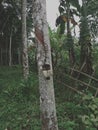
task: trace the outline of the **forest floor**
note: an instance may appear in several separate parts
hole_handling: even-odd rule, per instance
[[[40,114],[39,97],[38,81],[37,72],[30,72],[30,76],[27,81],[23,80],[22,73],[22,68],[18,66],[9,67],[3,66],[4,67],[0,67],[0,130],[5,130],[8,126],[12,130],[22,130],[22,128],[25,128],[31,130],[41,130]],[[72,91],[64,85],[60,83],[59,85],[54,79],[54,82],[55,94],[56,100],[57,116],[58,120],[59,130],[87,130],[96,130],[96,129],[93,125],[94,123],[97,127],[98,121],[98,99],[96,96],[95,99],[89,91],[87,95],[84,95],[84,96]],[[93,116],[93,120],[91,120],[91,116]],[[66,78],[66,81],[70,80]],[[87,117],[87,119],[84,118]],[[65,76],[64,79],[65,81]]]
[[[4,67],[0,67],[0,88],[3,89],[8,87],[9,86],[17,86],[19,84],[22,77],[22,72],[20,68],[18,67],[12,67],[2,66]]]
[[[21,130],[21,127],[29,127],[30,129],[31,130],[34,128],[34,130],[40,130],[40,126],[39,107],[39,103],[38,86],[38,82],[36,73],[32,73],[34,74],[33,76],[31,72],[29,79],[27,80],[29,81],[24,81],[22,75],[22,68],[18,66],[10,67],[2,66],[4,67],[0,67],[0,129],[3,130],[10,126],[11,130],[13,129],[16,130]]]

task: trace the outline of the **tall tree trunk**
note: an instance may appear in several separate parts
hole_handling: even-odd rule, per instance
[[[80,31],[80,41],[79,41],[81,46],[80,59],[80,67],[81,67],[83,72],[90,74],[92,74],[93,71],[92,66],[92,50],[91,39],[89,27],[88,28],[87,13],[86,4],[84,0],[82,0],[83,4],[83,13],[81,18]]]
[[[5,61],[6,65],[8,65],[8,61],[7,63],[8,59],[8,47],[6,43],[6,56]]]
[[[1,65],[3,65],[3,50],[1,46]]]
[[[69,56],[70,66],[72,67],[74,65],[75,61],[74,46],[73,45],[74,43],[70,29],[70,21],[69,23],[70,17],[70,6],[68,1],[67,4],[67,12],[66,10],[67,14],[67,20],[68,18],[67,23],[67,41],[69,45],[68,44],[69,48]]]
[[[20,48],[17,49],[18,53],[18,64],[21,65],[21,59]]]
[[[11,30],[10,38],[9,49],[9,66],[13,65],[12,64],[12,27]]]
[[[23,70],[23,74],[25,79],[27,79],[29,74],[29,70],[28,59],[27,44],[27,37],[26,24],[26,4],[27,4],[26,0],[22,0],[22,43],[23,49],[22,56]]]
[[[39,76],[39,81],[40,99],[40,104],[41,116],[42,126],[42,130],[58,130],[57,119],[56,114],[55,99],[54,92],[53,79],[53,75],[51,59],[51,51],[49,38],[48,31],[48,25],[46,19],[46,0],[32,0],[33,2],[33,20],[35,29],[35,33],[37,48],[37,60]]]

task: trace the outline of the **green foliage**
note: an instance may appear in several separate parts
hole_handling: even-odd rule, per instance
[[[72,119],[71,114],[72,116],[71,112],[73,111],[74,113],[73,106],[75,104],[71,103],[66,102],[66,103],[59,104],[59,106],[57,106],[57,113],[58,117],[59,129],[61,130],[66,129],[70,130],[74,130],[74,127],[75,129],[78,124],[73,120]]]
[[[98,126],[98,98],[96,97],[94,97],[90,95],[87,95],[82,98],[83,102],[83,106],[87,109],[88,109],[88,113],[86,113],[80,117],[82,117],[82,121],[85,125],[87,129],[88,128],[92,129],[90,128],[94,129],[95,127],[95,130]]]
[[[73,99],[71,100],[73,101],[66,101],[58,104],[57,107],[57,111],[59,127],[60,130],[66,129],[71,130],[96,130],[96,129],[98,126],[98,99],[97,97],[93,97],[89,92],[88,95],[83,96],[81,95],[75,94]]]
[[[22,127],[26,128],[30,130],[40,130],[41,126],[39,110],[39,105],[38,80],[37,76],[35,72],[31,73],[30,72],[30,76],[27,81],[26,81],[22,79],[22,75],[21,68],[17,66],[12,68],[6,67],[2,67],[0,70],[0,81],[1,79],[0,85],[3,86],[1,90],[0,99],[0,129],[4,130],[5,128],[10,126],[11,129],[20,130],[21,130]],[[56,99],[57,113],[59,128],[59,130],[65,130],[63,129],[72,130],[96,130],[96,129],[98,122],[98,97],[94,97],[90,92],[86,93],[86,95],[85,96],[73,93],[71,93],[70,98],[68,96],[70,93],[65,86],[61,85],[60,86],[56,83],[55,82]],[[70,80],[65,77],[66,79],[64,80]]]
[[[49,30],[50,40],[52,51],[51,50],[52,55],[53,67],[57,68],[55,67],[59,66],[64,63],[65,65],[64,61],[67,60],[68,60],[67,49],[68,51],[67,45],[66,47],[65,43],[67,40],[66,35],[60,35],[59,31],[60,33],[60,28],[57,29],[57,31],[53,30],[52,31],[50,27]]]
[[[74,41],[73,40],[71,33],[68,33],[67,36],[67,40],[66,45],[69,51],[70,48],[73,48]]]
[[[95,43],[93,47],[93,66],[94,70],[96,70],[95,74],[97,78],[98,74],[98,68],[97,70],[98,66],[98,43]]]
[[[78,0],[74,0],[73,2],[73,0],[69,0],[70,4],[75,7],[76,7],[78,11],[80,11],[80,7],[79,2]]]
[[[37,77],[35,72],[33,77],[32,73],[31,72],[30,76],[27,81],[22,80],[21,69],[20,67],[20,69],[16,67],[17,68],[9,68],[3,67],[5,68],[1,68],[1,72],[0,80],[2,80],[2,82],[0,82],[1,85],[3,85],[2,90],[0,96],[0,128],[3,130],[8,127],[12,128],[10,129],[21,130],[22,127],[27,127],[31,130],[35,129],[38,130],[39,130],[40,126],[39,113],[39,103],[38,96],[39,98],[38,89],[38,82]],[[3,69],[6,71],[2,71]],[[5,78],[2,77],[4,76]]]
[[[72,79],[68,77],[72,77],[71,76],[69,73],[67,68],[69,67],[68,60],[68,52],[67,54],[68,48],[66,43],[67,41],[66,35],[64,35],[60,36],[58,32],[59,32],[59,27],[56,33],[56,31],[49,30],[51,45],[52,49],[53,61],[57,59],[57,63],[55,66],[54,77],[55,85],[55,89],[57,105],[57,113],[59,128],[59,130],[65,130],[63,129],[72,130],[96,130],[98,122],[98,116],[97,112],[98,106],[97,100],[98,102],[98,97],[94,97],[92,96],[95,91],[93,91],[88,88],[91,91],[87,92],[88,91],[84,88],[86,87],[85,85],[81,85],[81,83],[76,82]],[[78,68],[80,53],[80,47],[77,39],[74,39],[75,43],[75,52],[77,61],[77,65],[75,66],[76,70]],[[97,54],[98,50],[97,45],[96,43],[95,48],[93,54],[94,58],[94,62],[93,60],[95,70],[97,70],[97,61],[96,59],[98,58]],[[78,88],[83,91],[80,91],[86,94],[85,96],[83,95],[77,94],[70,89],[72,88],[66,88],[69,86],[66,86],[67,84],[77,91],[78,89]],[[85,33],[82,32],[83,35],[81,35],[85,38],[85,36],[89,34],[89,31],[84,29],[84,26],[82,29],[86,30],[85,31]],[[89,81],[88,78],[85,78],[86,84]],[[85,27],[87,25],[87,23],[85,23]],[[75,75],[74,78],[77,77],[77,75]],[[93,84],[94,80],[93,82],[90,84]],[[85,39],[87,40],[89,40],[90,39]],[[59,82],[60,80],[60,84]]]
[[[80,42],[81,44],[87,41],[87,40],[91,40],[89,39],[87,38],[90,38],[90,33],[89,35],[90,32],[89,31],[87,18],[85,17],[81,17],[80,31]]]

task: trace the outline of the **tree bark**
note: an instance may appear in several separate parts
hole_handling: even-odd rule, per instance
[[[3,65],[3,56],[2,47],[1,50],[1,65]]]
[[[10,38],[9,49],[9,66],[13,65],[12,64],[12,27],[11,30]]]
[[[21,59],[20,48],[17,49],[18,53],[18,64],[21,65]]]
[[[67,34],[68,44],[70,44],[69,47],[69,57],[70,67],[73,67],[75,63],[75,59],[74,48],[74,44],[73,46],[74,43],[70,29],[70,21],[69,23],[70,17],[70,6],[68,1],[67,3],[67,12],[66,10],[67,14],[67,20],[68,18],[67,23]]]
[[[46,19],[46,0],[32,0],[33,2],[33,20],[35,29],[35,33],[37,48],[37,60],[39,76],[39,81],[40,99],[40,104],[41,116],[42,126],[42,130],[58,130],[57,119],[56,114],[55,99],[54,92],[53,79],[53,75],[51,59],[51,51],[49,38],[48,31],[48,25]],[[44,72],[48,72],[48,77],[46,76]]]
[[[25,79],[27,79],[29,74],[29,70],[28,59],[27,44],[27,37],[26,24],[26,3],[27,5],[26,0],[22,0],[22,43],[23,49],[22,56],[23,70],[23,74]]]

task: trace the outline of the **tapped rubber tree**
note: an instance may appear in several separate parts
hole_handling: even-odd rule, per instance
[[[28,59],[27,44],[27,37],[26,24],[26,7],[27,3],[26,0],[22,0],[21,3],[22,1],[22,47],[23,51],[22,52],[22,59],[23,67],[23,71],[24,79],[27,79],[29,74],[29,70]]]
[[[51,51],[49,38],[48,31],[48,26],[46,18],[46,0],[32,0],[33,8],[33,20],[35,31],[36,44],[37,50],[37,60],[38,68],[39,78],[39,82],[40,100],[40,108],[41,114],[42,130],[58,130],[57,120],[56,113],[55,101],[54,90],[53,79],[53,75],[51,59]]]

